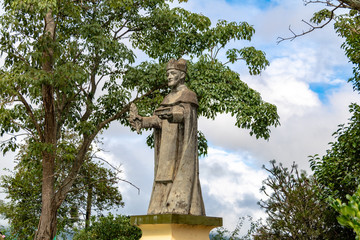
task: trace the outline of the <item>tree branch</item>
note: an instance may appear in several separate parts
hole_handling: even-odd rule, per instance
[[[125,27],[128,22],[128,20],[125,20],[125,21],[120,27],[118,30],[114,31],[114,35],[113,38],[114,40],[118,39],[118,38],[117,34]]]
[[[31,120],[35,127],[38,133],[41,142],[44,142],[44,136],[40,126],[37,121],[30,106],[22,95],[19,91],[17,91],[19,99],[23,104],[25,106],[26,110],[28,113],[31,119]]]
[[[164,84],[153,88],[146,93],[140,97],[136,97],[135,99],[131,101],[123,107],[123,109],[116,114],[109,118],[105,120],[98,124],[96,128],[98,130],[93,133],[93,135],[95,135],[104,127],[111,122],[120,118],[125,112],[129,111],[131,103],[135,103],[135,102],[140,100],[150,95],[155,91],[165,86],[167,84]]]
[[[90,136],[85,136],[74,161],[71,169],[68,175],[62,182],[58,190],[55,194],[55,204],[56,204],[58,208],[65,199],[67,193],[68,193],[72,186],[85,159],[86,154],[89,149],[91,143],[95,137],[97,135],[92,135]]]
[[[332,3],[332,0],[303,0],[305,6],[309,5],[310,4],[317,3],[326,4],[326,6],[329,6],[336,7],[336,5]]]
[[[94,97],[95,93],[97,89],[97,84],[95,79],[96,77],[96,73],[99,66],[100,61],[100,57],[98,56],[96,56],[94,61],[94,65],[91,71],[90,80],[90,90],[88,94],[87,92],[86,110],[82,117],[80,121],[85,121],[90,117],[92,109],[92,101]]]
[[[118,173],[119,173],[123,172],[117,168],[110,163],[106,160],[102,158],[97,156],[93,156],[92,158],[98,159],[104,162],[110,166],[112,168]],[[127,180],[120,178],[114,178],[123,182],[125,182],[129,184],[138,190],[138,194],[140,194],[140,188],[135,185],[131,182]]]
[[[228,61],[222,64],[224,66],[231,62],[232,61]],[[243,58],[236,58],[236,61],[242,60],[246,60]]]
[[[304,31],[300,34],[295,33],[291,28],[291,24],[289,27],[289,31],[293,34],[293,36],[284,38],[282,37],[278,37],[277,40],[277,44],[281,43],[282,41],[289,40],[291,41],[298,37],[303,36],[317,29],[320,29],[324,27],[330,23],[333,19],[335,15],[334,12],[343,5],[342,2],[341,4],[332,9],[330,18],[323,24],[319,26],[315,26],[304,20],[301,21],[310,26],[310,29],[306,31]]]

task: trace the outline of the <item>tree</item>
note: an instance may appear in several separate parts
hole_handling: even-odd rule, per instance
[[[88,153],[88,155],[70,191],[62,205],[58,210],[58,221],[57,232],[60,233],[70,231],[75,227],[81,227],[85,221],[85,228],[89,227],[91,212],[95,208],[99,214],[104,210],[108,210],[115,207],[123,206],[122,197],[117,186],[120,180],[117,176],[117,172],[104,167],[103,164],[94,161]],[[11,175],[5,175],[1,177],[1,186],[10,201],[5,203],[0,203],[0,214],[9,220],[12,236],[22,239],[33,239],[41,209],[41,157],[31,153],[34,151],[25,144],[18,155],[17,165]],[[67,156],[61,156],[61,161],[57,164],[55,184],[58,184],[65,175],[69,165],[71,165],[71,155]],[[75,137],[70,139],[76,141]]]
[[[328,220],[332,218],[331,214],[328,210],[328,205],[326,201],[322,201],[320,194],[321,190],[318,185],[316,178],[311,176],[307,176],[305,172],[299,172],[294,162],[290,170],[281,164],[276,164],[276,161],[271,161],[271,168],[269,169],[264,166],[264,169],[270,173],[269,177],[263,182],[263,186],[261,190],[269,199],[259,201],[259,205],[265,210],[267,215],[266,223],[258,228],[254,239],[267,239],[265,240],[277,239],[353,239],[351,235],[344,238],[339,232],[335,230]]]
[[[330,143],[330,148],[322,158],[316,155],[310,159],[310,164],[313,171],[319,182],[324,188],[324,194],[327,198],[329,196],[340,199],[344,201],[347,194],[354,194],[360,182],[359,178],[360,174],[360,165],[359,161],[360,157],[360,106],[356,104],[352,104],[350,107],[350,111],[352,114],[348,124],[344,124],[340,125],[338,130],[334,134],[336,141]]]
[[[141,235],[142,235],[141,230],[137,227],[130,224],[130,218],[127,216],[119,215],[115,217],[111,213],[107,216],[102,216],[98,218],[92,218],[92,223],[90,228],[86,230],[82,230],[74,235],[74,240],[95,240],[99,239],[108,240],[136,240],[140,239]]]
[[[321,196],[324,202],[328,197],[337,198],[343,201],[347,202],[346,194],[354,194],[359,184],[359,179],[360,173],[358,161],[359,157],[358,147],[360,138],[358,138],[359,130],[359,106],[356,104],[351,104],[349,108],[352,115],[348,124],[339,125],[339,129],[334,134],[336,141],[330,144],[331,148],[327,151],[326,155],[321,158],[317,155],[310,157],[310,164],[314,174],[322,188],[322,192]],[[345,51],[346,56],[353,65],[353,75],[349,80],[352,84],[355,91],[360,91],[360,67],[359,48],[360,34],[359,30],[360,24],[359,20],[360,2],[357,0],[335,0],[337,1],[327,0],[321,1],[305,0],[305,4],[317,3],[326,4],[327,7],[315,13],[309,22],[303,21],[310,26],[309,30],[299,34],[293,32],[293,36],[288,38],[279,38],[279,41],[295,38],[309,33],[315,30],[323,27],[333,22],[335,30],[344,41],[341,46]],[[335,217],[333,219],[335,227]],[[338,215],[336,212],[332,215]]]
[[[347,204],[343,203],[340,199],[335,199],[330,197],[330,201],[333,208],[340,214],[337,218],[338,222],[342,225],[351,228],[356,234],[356,240],[360,238],[360,190],[359,186],[357,190],[351,197],[350,195],[346,195],[348,202]]]
[[[360,106],[356,104],[352,104],[350,107],[350,111],[352,114],[348,124],[339,125],[339,129],[334,134],[336,141],[330,143],[330,148],[324,156],[320,157],[316,155],[310,158],[310,165],[314,173],[318,180],[319,185],[321,185],[322,190],[321,194],[324,202],[329,198],[338,199],[346,203],[348,200],[347,195],[353,195],[360,183],[359,181],[360,171],[359,159],[360,155],[359,148],[360,141],[359,137],[360,131]],[[332,208],[333,215],[337,217],[338,215]],[[336,218],[334,216],[333,221],[335,222]],[[342,232],[346,232],[345,228]],[[352,232],[348,230],[349,234]]]
[[[179,7],[170,8],[166,0],[95,0],[87,1],[65,0],[34,0],[27,2],[20,0],[3,0],[5,12],[0,18],[0,50],[5,56],[5,63],[0,72],[0,136],[10,136],[1,145],[3,153],[17,149],[19,144],[19,134],[27,134],[30,146],[41,158],[42,186],[40,219],[34,239],[52,239],[56,231],[58,210],[64,201],[86,159],[86,155],[95,138],[115,120],[126,126],[130,126],[127,120],[130,103],[136,102],[143,114],[149,114],[167,92],[164,82],[164,63],[171,58],[178,58],[185,55],[200,60],[189,65],[193,70],[190,88],[198,94],[200,103],[199,116],[212,118],[221,113],[230,113],[236,117],[236,125],[250,130],[250,134],[267,139],[270,133],[269,126],[275,126],[279,124],[275,106],[262,101],[260,95],[241,81],[239,75],[231,71],[229,67],[216,58],[219,51],[224,49],[229,40],[251,40],[254,28],[245,22],[240,23],[220,21],[213,28],[209,19],[202,15],[189,12]],[[240,59],[245,60],[251,74],[257,74],[268,65],[265,54],[251,47],[240,49],[228,49],[226,55],[229,62],[233,63]],[[64,157],[71,150],[75,150],[68,170],[59,183],[55,184],[55,177],[60,151]],[[153,61],[134,66],[135,56],[131,47],[144,51]],[[78,136],[81,140],[70,144],[67,148],[63,148],[60,144],[65,132]]]
[[[352,114],[348,124],[342,124],[334,134],[336,141],[330,143],[330,148],[325,155],[320,158],[318,155],[312,156],[310,159],[310,165],[314,173],[322,190],[321,195],[322,201],[326,202],[329,197],[347,203],[349,200],[347,196],[354,194],[359,185],[360,167],[359,160],[360,156],[359,147],[360,141],[359,137],[360,131],[360,106],[356,104],[352,104],[350,107],[350,111]],[[331,209],[333,216],[333,226],[339,229],[336,220],[338,213]],[[345,235],[345,232],[351,233],[351,231],[345,229],[341,230]]]
[[[253,239],[253,236],[261,225],[261,219],[259,219],[255,221],[252,220],[254,219],[250,216],[246,216],[248,217],[240,217],[238,222],[234,230],[233,231],[229,231],[229,230],[223,227],[216,228],[215,230],[210,233],[210,239],[213,240],[249,240]],[[245,235],[240,236],[240,232],[242,228],[245,221],[246,220],[250,223],[250,227]]]

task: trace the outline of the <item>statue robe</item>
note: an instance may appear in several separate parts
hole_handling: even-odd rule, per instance
[[[165,97],[159,108],[155,110],[155,115],[151,117],[143,117],[143,127],[153,127],[155,140],[155,165],[153,189],[148,211],[148,214],[165,214],[169,213],[180,214],[205,215],[205,211],[201,191],[199,177],[199,170],[197,138],[197,110],[198,104],[196,94],[190,90],[184,85],[183,85]],[[156,116],[157,112],[171,112],[173,118],[169,119],[161,119]]]

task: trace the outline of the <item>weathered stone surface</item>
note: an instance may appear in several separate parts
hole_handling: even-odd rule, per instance
[[[132,225],[155,224],[184,224],[192,225],[215,226],[222,226],[222,218],[215,217],[199,216],[190,215],[172,214],[163,214],[159,215],[138,215],[132,216],[130,217],[130,221]]]
[[[152,117],[142,117],[137,114],[136,107],[132,106],[130,116],[130,122],[134,128],[153,128],[155,140],[155,164],[153,189],[148,211],[148,214],[180,214],[205,215],[205,212],[199,179],[199,172],[197,136],[197,113],[198,103],[196,94],[187,88],[184,84],[186,73],[186,61],[182,59],[178,61],[172,60],[168,63],[167,72],[168,85],[172,90],[164,99],[159,108],[157,108]]]

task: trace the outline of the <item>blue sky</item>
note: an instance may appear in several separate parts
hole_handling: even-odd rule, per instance
[[[245,6],[245,7],[250,5],[254,5],[259,8],[262,9],[266,9],[274,6],[278,4],[278,1],[266,0],[226,0],[226,4],[227,3],[230,5],[234,5]]]
[[[256,205],[257,201],[264,198],[259,191],[262,182],[268,174],[260,167],[274,158],[288,167],[294,161],[303,169],[309,171],[308,155],[324,154],[338,124],[345,123],[349,115],[347,106],[352,102],[359,102],[359,95],[352,91],[352,87],[347,81],[353,71],[340,46],[342,41],[330,26],[290,42],[275,43],[277,38],[291,35],[288,29],[289,25],[298,32],[308,28],[300,21],[309,19],[314,11],[321,9],[322,5],[312,5],[305,7],[302,0],[277,0],[273,1],[247,0],[190,0],[180,5],[186,9],[209,16],[214,24],[219,18],[231,21],[246,21],[255,27],[256,32],[251,43],[245,42],[231,43],[231,47],[240,47],[251,45],[266,52],[271,65],[259,76],[250,76],[244,64],[235,64],[230,67],[240,73],[241,79],[261,94],[264,99],[276,105],[280,116],[281,126],[272,130],[271,139],[267,141],[250,137],[247,131],[234,127],[235,120],[229,115],[218,116],[215,121],[202,118],[199,119],[199,128],[206,136],[209,142],[209,155],[200,159],[200,175],[207,215],[223,217],[225,227],[232,229],[240,217],[250,215],[256,219],[265,216],[264,212]],[[119,185],[125,199],[125,207],[116,212],[124,214],[145,214],[150,196],[153,177],[153,151],[145,145],[146,134],[139,136],[114,122],[103,135],[105,151],[102,156],[114,165],[122,165],[122,177],[130,181],[141,188],[140,196],[136,189],[125,183]],[[5,157],[3,167],[12,167],[13,154]],[[218,172],[225,173],[219,176]]]

